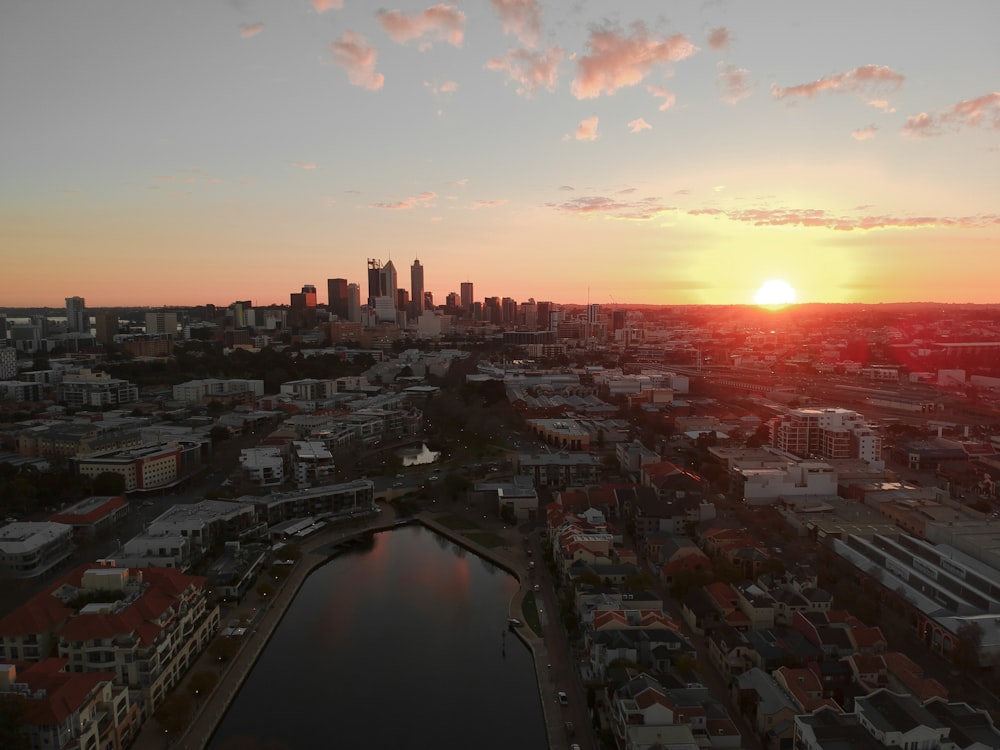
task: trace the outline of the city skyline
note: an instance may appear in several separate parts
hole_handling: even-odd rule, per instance
[[[139,6],[110,1],[91,6],[36,0],[0,8],[0,95],[6,103],[0,154],[0,232],[4,253],[0,306],[61,306],[66,297],[84,297],[88,308],[226,303],[287,304],[291,292],[339,278],[368,292],[365,258],[393,261],[405,289],[407,269],[419,258],[423,287],[439,303],[471,280],[478,297],[545,298],[561,304],[749,304],[768,279],[785,281],[801,302],[1000,302],[994,259],[1000,249],[1000,82],[1000,53],[994,39],[1000,5],[969,1],[949,17],[936,2],[841,3],[819,9],[787,0],[758,9],[726,0],[672,7],[645,1],[624,6],[507,0],[443,3],[401,1],[382,11],[356,0],[299,0],[272,7],[252,0]]]

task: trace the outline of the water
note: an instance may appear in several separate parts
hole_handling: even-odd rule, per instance
[[[439,459],[441,454],[439,451],[431,451],[427,448],[426,444],[422,444],[420,451],[416,453],[404,451],[400,452],[403,466],[413,466],[433,463]]]
[[[518,584],[510,575],[425,528],[412,526],[376,535],[371,550],[343,555],[313,573],[303,586],[210,743],[212,750],[278,750],[304,748],[454,748],[546,750],[548,746],[533,662],[527,648],[506,627],[508,603]]]

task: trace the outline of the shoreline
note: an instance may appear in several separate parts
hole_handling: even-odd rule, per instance
[[[398,520],[391,506],[384,505],[382,514],[369,525],[347,529],[331,529],[304,543],[301,557],[272,600],[263,604],[263,614],[230,662],[223,667],[216,687],[196,705],[187,728],[173,739],[161,731],[152,716],[143,724],[132,746],[135,750],[161,750],[165,745],[183,750],[200,750],[207,747],[232,704],[305,581],[315,570],[336,557],[340,552],[333,547],[341,542],[366,534],[373,534],[417,523],[487,560],[515,578],[519,585],[508,606],[508,616],[525,622],[522,605],[528,591],[527,558],[518,547],[519,533],[516,526],[501,535],[506,540],[501,552],[477,543],[458,531],[445,526],[436,519],[437,513],[425,511],[402,521]],[[553,710],[546,698],[555,690],[547,670],[547,650],[543,639],[526,626],[511,628],[532,655],[549,748],[561,747],[563,727],[562,716]],[[206,649],[190,667],[173,690],[182,691],[191,676],[200,671],[214,671],[219,667],[209,656]],[[232,617],[251,606],[249,594],[242,604],[227,616]]]

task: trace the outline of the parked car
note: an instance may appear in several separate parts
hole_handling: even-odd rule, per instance
[[[559,691],[557,694],[557,699],[560,705],[568,705],[568,697],[567,693],[563,691]]]

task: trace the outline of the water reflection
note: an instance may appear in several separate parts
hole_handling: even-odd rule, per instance
[[[213,750],[337,747],[478,748],[547,748],[547,741],[531,656],[519,639],[506,632],[508,604],[518,585],[512,577],[491,565],[470,564],[475,555],[441,546],[441,537],[421,527],[415,526],[376,535],[373,550],[341,556],[309,576],[210,744]],[[499,650],[495,636],[498,630],[502,633]]]

